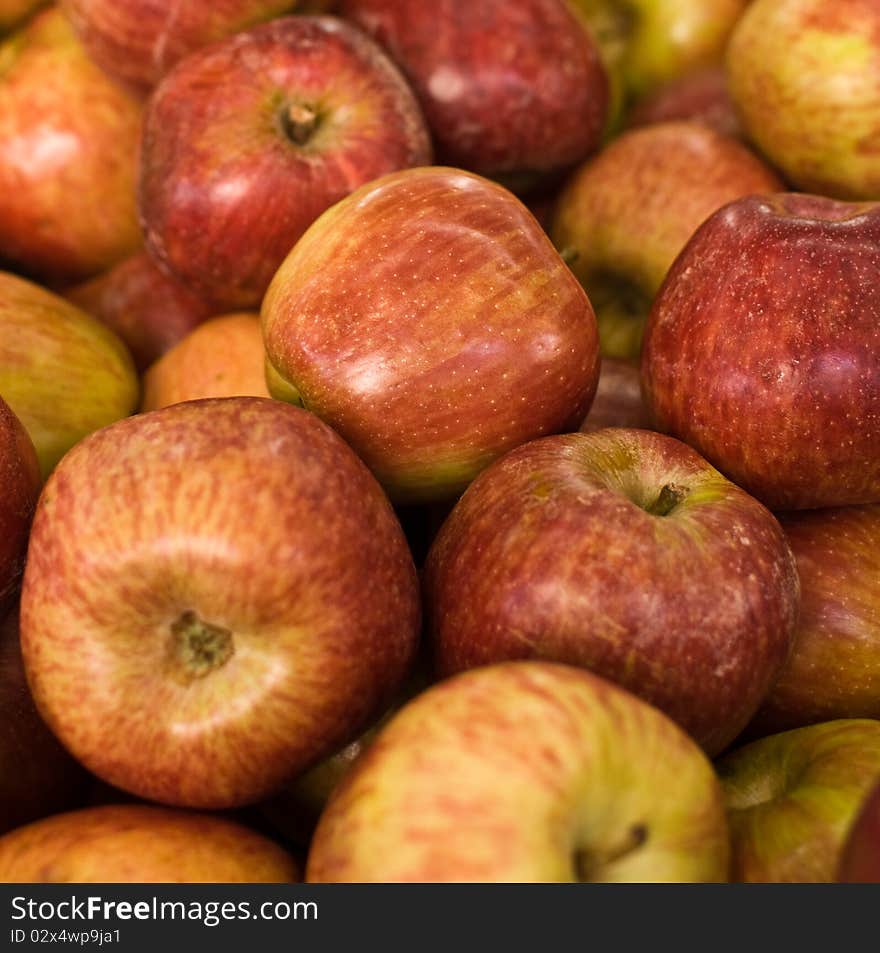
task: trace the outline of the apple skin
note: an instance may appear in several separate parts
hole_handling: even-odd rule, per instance
[[[225,818],[151,805],[121,804],[86,808],[49,817],[9,832],[0,839],[0,883],[293,883],[300,881],[300,870],[293,856],[275,842],[241,824]]]
[[[715,763],[724,789],[730,825],[732,848],[730,880],[737,882],[756,883],[804,882],[834,882],[845,838],[866,796],[880,777],[880,721],[865,719],[839,719],[777,733],[733,749]]]
[[[623,132],[574,172],[559,196],[549,232],[555,244],[585,288],[597,313],[602,354],[634,361],[639,359],[643,328],[652,302],[673,262],[704,219],[733,199],[754,193],[773,193],[784,187],[779,177],[743,144],[694,121],[662,123]]]
[[[608,427],[618,427],[642,429],[651,429],[650,417],[642,399],[640,373],[637,365],[617,358],[604,357],[601,362],[597,391],[589,412],[579,428],[580,432],[587,432]]]
[[[837,882],[846,883],[880,883],[880,779],[865,799],[848,832],[840,857],[837,873]]]
[[[464,493],[434,541],[423,572],[426,614],[437,674],[441,677],[506,659],[544,659],[587,668],[652,703],[677,722],[711,755],[718,754],[739,734],[761,703],[787,656],[798,607],[799,585],[793,556],[776,518],[682,443],[650,431],[610,428],[600,431],[548,437],[515,449],[484,472]]]
[[[429,687],[395,714],[332,794],[312,840],[306,866],[306,882],[684,882],[725,880],[729,847],[720,789],[711,764],[698,747],[665,716],[620,688],[578,669],[534,660],[488,666]]]
[[[779,514],[779,518],[794,553],[801,583],[801,606],[791,654],[750,727],[752,733],[766,734],[818,722],[843,718],[880,718],[880,569],[880,503]]]
[[[13,29],[43,6],[47,5],[48,0],[0,0],[0,35]]]
[[[644,397],[657,427],[691,444],[727,476],[774,510],[831,507],[880,501],[880,258],[880,205],[843,203],[821,196],[783,193],[741,198],[718,211],[702,225],[679,256],[653,306],[646,329],[641,366]]]
[[[850,200],[880,200],[880,8],[874,0],[753,0],[730,38],[726,59],[730,93],[742,125],[750,139],[783,173],[796,190]]]
[[[535,436],[578,427],[593,399],[600,367],[595,319],[588,299],[532,215],[510,192],[489,180],[455,169],[435,167],[400,172],[371,183],[326,212],[299,241],[277,273],[263,302],[262,319],[268,358],[282,379],[293,386],[305,406],[329,422],[368,464],[396,503],[453,498],[495,457]],[[270,380],[273,395],[284,397]]]
[[[138,371],[143,371],[176,344],[191,330],[211,315],[210,307],[175,279],[161,270],[146,251],[140,251],[98,276],[64,291],[64,296],[111,328],[129,348]]]
[[[596,45],[563,0],[482,0],[479,4],[447,0],[342,0],[338,10],[379,42],[399,64],[417,94],[434,137],[439,162],[502,180],[510,187],[524,190],[581,160],[598,146],[610,104],[608,82]]]
[[[219,312],[258,309],[271,278],[301,234],[327,208],[363,184],[395,170],[431,162],[431,141],[416,99],[396,67],[373,41],[347,22],[334,17],[293,16],[276,19],[189,55],[156,87],[145,109],[139,201],[147,248],[157,261]]]
[[[136,178],[141,109],[137,102],[107,78],[85,53],[60,11],[53,5],[0,43],[0,258],[32,277],[54,282],[72,282],[92,276],[135,251],[141,241],[136,208]]]
[[[420,610],[417,577],[400,526],[378,484],[346,444],[313,414],[267,398],[235,397],[190,401],[118,422],[81,441],[61,462],[45,485],[34,519],[22,592],[21,639],[28,679],[41,715],[69,750],[100,779],[140,797],[172,805],[216,809],[253,804],[352,739],[387,706],[411,665],[418,635]]]
[[[36,449],[42,477],[46,477],[65,452],[86,435],[135,411],[139,395],[139,383],[132,359],[124,344],[111,330],[63,298],[17,276],[0,271],[0,393],[26,429]]]

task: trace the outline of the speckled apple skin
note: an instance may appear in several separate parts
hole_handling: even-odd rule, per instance
[[[508,191],[486,179],[454,169],[435,167],[397,173],[370,184],[325,213],[298,243],[277,273],[263,303],[262,316],[267,355],[283,379],[294,385],[305,405],[330,423],[357,450],[396,501],[453,498],[492,459],[533,437],[578,427],[593,400],[600,367],[595,318],[589,300],[530,212]]]
[[[825,197],[783,193],[776,196],[743,198],[718,211],[703,224],[679,256],[654,304],[646,329],[641,362],[643,390],[653,419],[659,428],[689,443],[731,479],[776,511],[880,502],[880,255],[880,205],[840,203]]]
[[[299,237],[325,209],[367,182],[395,170],[430,163],[432,155],[430,139],[416,99],[400,73],[375,42],[339,18],[294,16],[274,20],[192,54],[161,82],[149,99],[144,118],[139,205],[148,251],[187,286],[223,311],[258,309],[271,278]],[[309,108],[319,113],[318,127],[304,145],[297,145],[282,131],[282,114],[289,104]]]
[[[53,6],[39,14],[0,44],[0,257],[31,275],[56,282],[81,280],[109,267],[136,250],[141,240],[136,207],[136,178],[141,106],[111,80],[88,58],[60,11]]]
[[[242,397],[191,401],[127,419],[82,441],[62,462],[44,488],[34,521],[22,595],[22,646],[28,678],[40,711],[63,743],[96,775],[119,788],[161,803],[204,808],[232,807],[259,800],[298,773],[354,738],[385,706],[410,667],[417,639],[420,611],[416,573],[399,524],[378,484],[342,440],[312,414],[271,399]],[[232,655],[223,664],[190,681],[183,680],[172,650],[171,625],[187,611],[232,633]]]
[[[837,882],[850,883],[871,883],[880,884],[880,779],[865,799],[849,830],[841,853],[837,874]]]
[[[769,511],[723,477],[688,446],[651,431],[610,428],[592,433],[551,436],[515,449],[482,474],[466,491],[437,535],[426,562],[424,580],[428,625],[439,676],[507,659],[547,659],[589,669],[653,703],[682,726],[712,756],[737,737],[764,698],[788,654],[798,606],[799,589],[794,560],[780,525]],[[668,516],[653,515],[645,510],[669,483],[684,488],[688,494]]]
[[[662,713],[613,685],[580,670],[546,662],[512,662],[468,672],[427,689],[395,714],[337,787],[319,821],[307,859],[306,878],[308,882],[576,882],[575,855],[580,850],[605,853],[626,840],[636,826],[644,829],[644,842],[596,871],[594,879],[612,882],[690,882],[726,880],[729,845],[720,789],[711,765],[699,748]]]
[[[0,839],[0,883],[289,883],[301,880],[296,860],[277,843],[237,822],[215,816],[148,805],[129,804],[92,807],[50,817],[10,832]]]

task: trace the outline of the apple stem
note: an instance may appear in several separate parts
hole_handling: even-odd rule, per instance
[[[193,610],[186,610],[171,625],[170,661],[175,671],[185,684],[203,677],[224,664],[232,656],[234,649],[231,631],[203,620]]]
[[[575,852],[574,861],[575,874],[578,882],[585,883],[592,882],[603,870],[606,866],[613,863],[645,843],[648,836],[647,827],[640,822],[631,826],[622,840],[618,845],[603,849],[593,850],[581,848]]]
[[[674,484],[666,484],[662,488],[658,496],[653,503],[644,508],[649,514],[661,517],[669,515],[685,498],[688,492],[687,488]]]
[[[282,121],[285,134],[297,145],[305,145],[312,136],[318,124],[319,117],[317,112],[310,107],[297,103],[293,103],[288,105],[282,116]]]

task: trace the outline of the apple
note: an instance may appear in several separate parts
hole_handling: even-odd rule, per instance
[[[697,231],[678,258],[654,304],[646,329],[641,368],[646,403],[658,427],[690,444],[730,478],[774,510],[831,507],[880,501],[880,258],[880,205],[839,202],[823,196],[784,193],[741,198],[715,213]]]
[[[864,801],[849,829],[840,856],[837,872],[837,882],[850,883],[880,883],[880,781],[879,779]]]
[[[880,721],[865,719],[838,719],[774,734],[733,749],[715,763],[725,792],[732,842],[731,881],[754,883],[803,882],[834,882],[846,836],[867,794],[880,779]]]
[[[417,101],[398,70],[376,44],[355,27],[337,18],[295,16],[276,19],[189,55],[155,89],[145,110],[139,201],[148,249],[160,264],[215,307],[215,312],[257,308],[273,275],[301,234],[324,210],[366,182],[397,169],[429,163],[432,147]]]
[[[264,368],[266,358],[258,313],[246,312],[220,316],[205,321],[188,334],[144,373],[141,411],[148,411],[182,401],[208,397],[245,396],[269,397]]]
[[[587,672],[549,662],[529,661],[487,666],[431,686],[397,712],[334,791],[320,819],[306,861],[307,882],[714,882],[726,879],[729,843],[719,784],[710,762],[695,744],[663,714],[623,690]]]
[[[596,311],[603,355],[638,360],[644,324],[653,301],[672,263],[700,224],[712,213],[733,199],[753,193],[776,192],[783,186],[777,175],[740,142],[715,131],[700,122],[666,122],[623,132],[573,173],[558,199],[550,231],[554,243],[585,288]]]
[[[313,414],[269,398],[232,397],[191,401],[125,419],[85,438],[65,456],[45,485],[34,519],[22,592],[21,641],[28,679],[41,714],[66,747],[96,776],[139,797],[171,805],[211,809],[238,807],[264,799],[291,778],[355,738],[389,703],[412,662],[420,624],[417,576],[398,521],[375,479],[345,443]]]
[[[53,282],[71,282],[89,277],[121,260],[136,249],[141,240],[136,209],[137,152],[142,108],[90,60],[59,10],[52,5],[0,43],[0,257],[30,276]]]
[[[16,27],[40,8],[46,5],[47,0],[0,0],[0,34],[10,31]]]
[[[582,433],[609,427],[620,427],[642,429],[651,429],[651,422],[641,394],[640,372],[638,366],[628,361],[605,356],[602,360],[596,394],[589,412],[579,428]]]
[[[518,447],[486,470],[463,494],[433,543],[423,574],[428,628],[438,675],[443,678],[469,668],[510,659],[545,659],[586,668],[649,701],[682,726],[711,756],[720,753],[741,731],[760,705],[787,656],[798,609],[799,587],[794,558],[776,517],[681,442],[651,431],[608,428],[600,431],[552,436]]]
[[[129,348],[137,369],[142,372],[212,313],[209,306],[172,277],[163,272],[145,251],[140,251],[92,279],[64,290],[64,296],[111,328]]]
[[[300,881],[300,869],[294,857],[274,841],[241,824],[225,818],[152,805],[124,804],[85,808],[48,817],[19,828],[0,837],[0,882],[13,883],[288,883]]]
[[[579,162],[599,145],[609,106],[609,87],[596,45],[563,0],[482,0],[478,4],[444,0],[427,4],[420,0],[342,0],[338,11],[381,43],[403,70],[417,94],[434,137],[440,162],[502,180],[507,186],[523,191]]]
[[[752,0],[732,34],[727,52],[727,69],[731,96],[746,134],[798,190],[849,200],[880,200],[880,6],[872,0]]]
[[[26,429],[36,449],[41,474],[44,479],[66,451],[87,434],[135,411],[139,394],[139,382],[131,358],[123,343],[111,330],[64,299],[31,282],[12,274],[0,272],[0,393]]]
[[[370,183],[326,212],[296,244],[273,280],[262,305],[263,334],[269,360],[307,408],[326,420],[364,459],[397,503],[453,498],[494,458],[533,437],[579,426],[595,393],[599,364],[595,318],[588,299],[533,216],[511,192],[488,180],[456,169],[435,167],[399,172]],[[284,397],[269,381],[273,396]]]
[[[286,13],[297,6],[296,0],[213,0],[209,3],[174,0],[60,0],[60,5],[91,56],[110,76],[145,96],[178,61],[194,50]]]

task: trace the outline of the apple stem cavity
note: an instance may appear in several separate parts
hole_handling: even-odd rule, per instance
[[[685,498],[688,493],[688,489],[676,484],[667,484],[663,486],[654,502],[645,507],[646,510],[649,514],[660,517],[664,517],[670,515]]]
[[[171,634],[170,655],[173,668],[179,675],[182,682],[186,684],[203,677],[225,664],[234,652],[232,632],[227,629],[202,620],[193,610],[186,610],[171,624]]]
[[[296,145],[303,146],[308,143],[318,126],[320,117],[317,111],[310,107],[299,103],[291,103],[282,111],[282,125],[285,135]]]
[[[602,877],[602,873],[607,866],[617,861],[632,851],[642,846],[647,840],[648,830],[645,824],[638,823],[631,826],[620,843],[607,848],[597,849],[579,848],[574,855],[574,868],[577,882],[584,883],[595,882]]]

